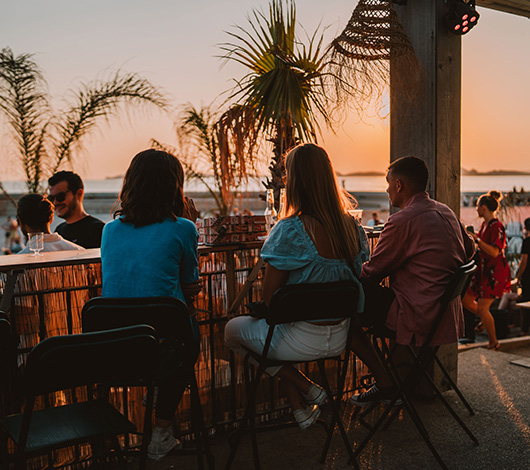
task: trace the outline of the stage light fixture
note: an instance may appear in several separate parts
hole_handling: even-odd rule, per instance
[[[447,0],[447,5],[449,10],[446,16],[446,21],[449,27],[454,34],[461,35],[465,34],[476,25],[480,16],[475,7],[476,0],[470,0],[466,2],[463,0]]]

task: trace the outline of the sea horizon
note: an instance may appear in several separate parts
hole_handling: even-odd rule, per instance
[[[490,190],[496,190],[506,193],[516,188],[518,192],[522,189],[530,190],[530,175],[518,174],[509,175],[505,174],[499,175],[477,175],[461,175],[461,193],[485,193]],[[337,180],[342,187],[353,193],[384,193],[386,189],[386,181],[384,175],[371,175],[342,176],[338,175]],[[85,194],[102,193],[115,194],[119,193],[122,183],[122,178],[108,178],[93,180],[85,180]],[[248,183],[242,184],[234,189],[239,193],[265,191],[262,181],[266,181],[264,177],[249,179]],[[7,181],[2,184],[9,194],[22,194],[27,192],[26,186],[23,181]],[[199,179],[185,182],[185,191],[192,192],[208,192],[206,186]],[[207,181],[211,187],[213,183],[213,178],[208,176]]]

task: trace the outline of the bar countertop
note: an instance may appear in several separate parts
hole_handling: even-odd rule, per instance
[[[93,263],[100,263],[100,248],[95,249],[65,251],[45,252],[37,256],[33,254],[19,254],[0,256],[0,272],[9,272],[15,270],[71,265]]]
[[[68,251],[45,252],[38,256],[32,254],[12,255],[0,256],[0,272],[6,273],[17,270],[52,267],[81,264],[98,263],[101,261],[100,254],[100,248],[92,249]],[[262,240],[257,242],[253,242],[222,245],[199,245],[198,250],[199,254],[214,252],[227,251],[242,249],[260,248],[263,244]]]

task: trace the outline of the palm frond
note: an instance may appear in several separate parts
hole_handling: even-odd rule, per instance
[[[222,215],[227,215],[227,207],[226,202],[222,199],[217,191],[209,185],[205,174],[199,171],[195,166],[193,161],[182,154],[182,150],[179,151],[176,147],[161,143],[155,139],[151,139],[151,145],[155,148],[166,152],[178,158],[184,168],[186,180],[189,181],[196,179],[200,181],[205,186],[207,190],[214,199],[217,207]]]
[[[0,190],[8,200],[12,203],[15,208],[17,207],[17,203],[15,200],[8,192],[5,188],[2,182],[0,182]]]
[[[306,140],[316,140],[316,132],[320,131],[317,121],[319,115],[329,127],[332,122],[328,97],[326,93],[325,66],[322,53],[323,35],[316,30],[312,35],[307,35],[307,43],[302,43],[296,36],[296,8],[293,1],[271,0],[267,14],[254,10],[252,15],[247,18],[247,28],[236,26],[236,31],[228,32],[232,42],[222,44],[221,49],[225,52],[224,59],[237,62],[245,66],[249,71],[237,84],[230,97],[246,107],[253,109],[258,128],[263,132],[270,135],[275,134],[284,125],[292,125],[297,139]]]
[[[46,174],[56,171],[65,160],[71,160],[74,145],[80,148],[80,140],[94,129],[101,120],[107,120],[123,109],[122,105],[139,104],[150,104],[165,109],[168,103],[159,89],[135,74],[118,72],[109,80],[97,81],[83,86],[74,98],[74,104],[64,112],[54,115],[49,106],[47,85],[40,68],[35,62],[31,54],[15,55],[10,48],[4,48],[0,53],[0,112],[6,116],[29,191],[37,193]]]
[[[32,191],[38,191],[42,169],[42,157],[44,149],[43,136],[49,116],[49,106],[47,96],[47,86],[38,66],[33,60],[31,54],[22,54],[16,57],[10,48],[4,48],[0,53],[0,111],[4,113],[11,129],[25,176],[28,189]]]
[[[71,160],[73,145],[79,146],[80,140],[95,128],[100,120],[108,120],[118,112],[122,110],[121,105],[140,105],[151,104],[165,110],[168,104],[160,90],[148,81],[133,73],[123,73],[118,71],[110,80],[97,81],[93,83],[85,84],[75,95],[75,104],[64,114],[64,118],[57,124],[57,142],[54,153],[55,159],[53,171],[57,170],[65,160]]]
[[[222,183],[221,188],[226,192],[243,181],[247,181],[250,171],[254,170],[257,158],[256,155],[256,150],[259,139],[259,135],[254,110],[248,107],[236,105],[227,110],[214,125],[213,131],[218,142],[220,174]]]

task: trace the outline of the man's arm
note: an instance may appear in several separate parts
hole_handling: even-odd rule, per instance
[[[407,237],[405,237],[402,229],[394,224],[390,218],[381,233],[378,243],[369,261],[363,265],[361,277],[368,277],[377,282],[381,282],[384,278],[389,276],[398,269],[401,264],[404,263],[408,255],[408,246]]]

